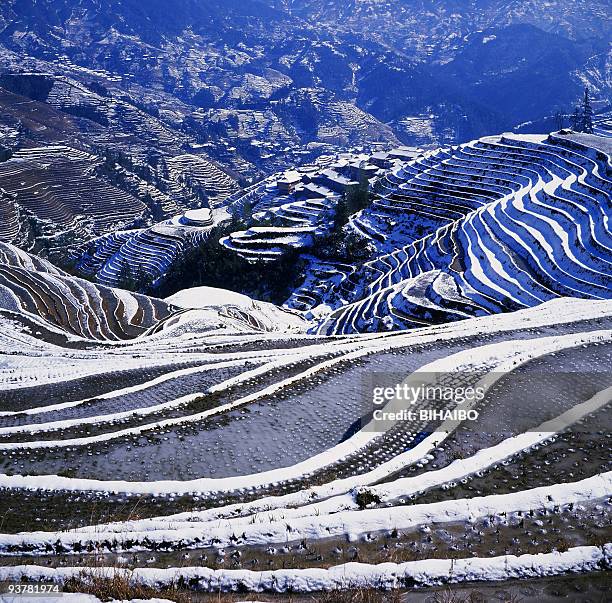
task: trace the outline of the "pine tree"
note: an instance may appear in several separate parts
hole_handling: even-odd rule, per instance
[[[582,126],[581,130],[586,133],[593,133],[593,110],[591,105],[589,91],[588,87],[585,87],[583,102],[582,113]]]
[[[151,283],[152,278],[150,277],[141,265],[139,265],[136,271],[136,274],[133,278],[133,290],[138,293],[147,294]]]
[[[135,280],[130,266],[128,262],[124,259],[121,264],[117,280],[117,287],[124,290],[135,291]]]
[[[346,194],[343,194],[338,200],[336,205],[332,230],[335,233],[339,233],[342,229],[344,225],[348,223],[351,213],[350,214],[349,202]]]
[[[346,191],[344,195],[346,199],[349,216],[365,208],[370,204],[369,185],[367,178],[363,177],[357,186],[353,186]]]

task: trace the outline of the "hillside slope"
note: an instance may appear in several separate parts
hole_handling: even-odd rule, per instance
[[[166,302],[118,289],[112,289],[70,276],[46,261],[24,252],[9,244],[0,243],[0,311],[2,315],[22,324],[42,338],[61,343],[82,339],[89,340],[115,341],[137,337],[172,314],[176,309]]]
[[[333,313],[321,328],[321,332],[344,333],[378,328],[399,328],[533,306],[558,296],[567,296],[599,299],[612,297],[612,240],[609,227],[612,214],[612,164],[603,139],[592,148],[561,136],[535,137],[506,136],[485,138],[459,147],[427,155],[390,174],[380,185],[382,196],[358,218],[371,229],[396,242],[399,227],[410,242],[370,261],[350,277],[354,290],[349,294],[352,302]],[[413,234],[423,222],[436,226],[435,232],[421,239]]]

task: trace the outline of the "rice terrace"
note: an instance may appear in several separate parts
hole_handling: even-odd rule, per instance
[[[611,31],[606,2],[338,0],[197,0],[189,1],[7,0],[0,8],[0,601],[159,601],[429,602],[609,601],[612,554],[612,414],[612,85],[609,72]]]

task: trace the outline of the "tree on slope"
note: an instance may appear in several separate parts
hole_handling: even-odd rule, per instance
[[[127,260],[123,259],[119,271],[117,279],[117,286],[118,288],[130,291],[134,291],[135,289],[136,282],[130,266]]]
[[[585,87],[583,100],[582,111],[582,126],[581,131],[588,133],[593,133],[593,110],[591,104],[589,91],[588,87]]]
[[[343,226],[349,222],[351,216],[361,210],[369,206],[371,202],[369,190],[369,183],[366,177],[360,179],[359,185],[349,187],[338,200],[334,216],[333,232],[340,232]]]

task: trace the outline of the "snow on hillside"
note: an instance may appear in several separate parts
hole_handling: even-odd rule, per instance
[[[405,149],[325,158],[313,166],[275,176],[228,200],[228,208],[187,212],[151,229],[110,234],[92,253],[107,271],[121,260],[153,267],[161,277],[185,238],[207,236],[213,224],[248,204],[256,224],[222,242],[229,250],[267,263],[270,252],[307,244],[301,236],[326,236],[344,192],[367,176],[374,203],[349,217],[340,234],[367,239],[372,259],[350,263],[316,257],[316,243],[307,248],[307,277],[283,308],[219,288],[195,287],[161,300],[71,277],[49,263],[5,243],[0,249],[0,393],[0,486],[9,507],[16,496],[44,512],[40,527],[15,516],[0,540],[0,555],[20,560],[2,576],[43,576],[34,559],[49,560],[46,576],[59,582],[72,575],[93,550],[112,556],[135,555],[134,581],[165,585],[169,576],[184,575],[205,590],[223,588],[307,592],[348,585],[342,576],[350,575],[353,586],[432,584],[564,574],[609,565],[609,544],[594,538],[609,524],[611,486],[606,437],[610,419],[612,346],[610,158],[603,137],[586,135],[500,136],[435,151]],[[420,415],[395,414],[381,425],[373,412],[374,376],[406,385],[482,389],[482,399],[426,399]],[[103,503],[110,515],[65,514],[66,503],[74,509]],[[144,510],[138,517],[120,514],[137,500]],[[394,397],[383,409],[400,412],[403,403]],[[354,566],[361,553],[372,563]],[[73,564],[57,568],[61,554]],[[192,557],[200,567],[183,567]]]
[[[207,220],[201,220],[204,210],[190,210],[149,228],[126,231],[114,231],[90,241],[77,252],[79,258],[78,267],[84,273],[95,278],[96,282],[109,286],[120,286],[126,274],[131,279],[142,279],[147,283],[156,283],[166,275],[174,263],[204,240],[218,219],[227,217],[224,210],[212,212]]]
[[[204,308],[211,306],[234,305],[246,307],[252,304],[252,300],[248,296],[231,291],[210,287],[198,287],[189,289],[182,290],[167,298],[166,301],[175,306],[187,309]]]
[[[24,252],[8,244],[0,243],[0,308],[9,312],[14,318],[33,329],[38,333],[47,332],[60,339],[83,339],[114,341],[132,338],[144,333],[172,313],[172,308],[161,300],[107,287],[72,277],[45,261]]]
[[[504,135],[482,139],[456,148],[433,152],[390,172],[377,186],[381,196],[357,218],[379,236],[372,238],[381,253],[350,277],[351,289],[337,285],[320,301],[347,300],[326,320],[318,332],[335,333],[402,328],[536,305],[557,296],[609,298],[612,291],[610,276],[612,242],[607,222],[612,214],[610,156],[586,137],[567,138],[554,135],[546,137]]]
[[[473,141],[464,145],[430,151],[406,148],[374,153],[345,153],[320,158],[313,164],[272,176],[229,198],[227,208],[213,213],[214,223],[222,223],[231,214],[247,217],[248,228],[221,238],[220,244],[251,262],[274,262],[291,249],[305,254],[306,266],[303,280],[284,305],[313,320],[312,331],[331,334],[409,328],[536,305],[561,295],[603,299],[610,296],[611,243],[608,225],[611,207],[610,151],[603,136],[553,134],[549,136],[508,134]],[[81,260],[81,267],[106,285],[116,286],[127,266],[133,275],[142,272],[152,281],[161,280],[183,254],[207,236],[211,226],[186,223],[180,217],[146,230],[113,233],[94,241]],[[337,259],[319,254],[334,228],[335,214],[343,196],[366,178],[373,197],[371,205],[351,215],[341,231],[345,244],[356,240],[364,257]]]
[[[262,331],[305,332],[308,326],[306,321],[296,313],[285,310],[266,302],[256,301],[245,295],[231,291],[210,287],[199,287],[183,290],[169,297],[165,301],[172,305],[189,311],[183,313],[165,323],[164,329],[178,328],[182,330],[197,329],[203,329],[205,323],[209,322],[211,328],[219,328],[222,324],[229,328],[236,328],[240,329],[249,328]]]
[[[581,538],[584,522],[596,529],[605,521],[611,478],[595,450],[591,461],[559,477],[557,463],[547,463],[521,485],[496,478],[500,465],[521,476],[521,464],[541,453],[585,456],[581,425],[605,424],[612,385],[605,369],[610,359],[612,312],[610,301],[558,299],[516,313],[489,316],[412,331],[317,339],[300,333],[257,331],[247,319],[241,327],[211,329],[196,316],[214,309],[222,315],[232,307],[254,315],[257,303],[241,295],[205,288],[183,292],[166,301],[193,310],[178,310],[176,317],[192,315],[178,328],[161,328],[120,345],[89,341],[87,346],[75,347],[34,335],[12,318],[3,316],[0,342],[6,354],[0,378],[4,409],[0,418],[0,456],[8,468],[0,477],[3,492],[23,492],[34,499],[55,494],[87,500],[124,501],[133,495],[155,503],[153,514],[111,522],[83,523],[63,530],[63,519],[51,530],[21,530],[0,536],[0,554],[21,557],[21,565],[3,570],[3,577],[43,575],[59,582],[78,569],[46,569],[32,564],[35,554],[54,560],[59,549],[75,564],[87,549],[149,555],[151,570],[135,569],[134,580],[161,584],[177,571],[157,568],[157,554],[195,556],[195,550],[210,550],[225,559],[253,556],[253,546],[272,559],[298,554],[301,544],[332,541],[335,546],[368,546],[387,541],[399,544],[460,527],[468,534],[495,529],[516,540],[509,553],[496,545],[487,553],[469,539],[475,558],[455,549],[451,577],[448,562],[405,561],[396,565],[350,565],[294,569],[246,572],[247,567],[179,570],[199,579],[203,588],[236,588],[241,584],[264,590],[287,590],[311,591],[338,585],[338,572],[348,572],[360,585],[371,586],[380,578],[397,587],[399,576],[411,576],[422,584],[590,571],[597,563],[608,563],[608,551],[594,546],[557,550],[557,522],[572,525]],[[442,379],[441,383],[488,385],[475,424],[442,421],[432,429],[417,421],[400,421],[381,431],[370,431],[367,421],[350,428],[363,409],[359,388],[364,376],[382,368],[408,379]],[[525,558],[523,523],[544,521],[549,526]],[[514,396],[511,409],[504,394],[509,384],[511,393],[534,369],[544,376],[532,382],[530,397]],[[447,497],[458,484],[476,483],[483,474],[495,489]],[[574,381],[562,394],[555,387],[566,372],[587,370],[602,371]],[[205,508],[184,510],[178,500],[207,501]],[[451,555],[454,540],[434,544]],[[441,497],[436,503],[425,499],[430,491]],[[61,511],[48,501],[47,514]]]

